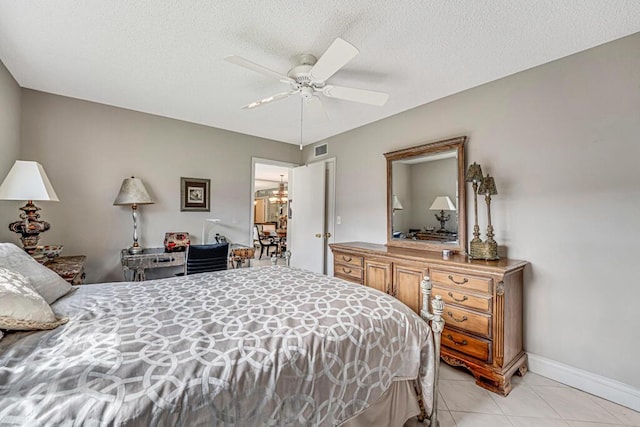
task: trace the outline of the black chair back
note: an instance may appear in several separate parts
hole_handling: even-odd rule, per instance
[[[195,245],[190,245],[187,250],[186,261],[186,273],[187,275],[191,274],[223,270],[227,269],[229,243],[217,243],[219,244]]]

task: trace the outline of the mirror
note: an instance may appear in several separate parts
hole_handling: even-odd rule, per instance
[[[387,227],[388,245],[435,251],[447,249],[457,252],[466,253],[466,204],[464,174],[464,144],[467,137],[459,137],[386,153],[387,165]]]

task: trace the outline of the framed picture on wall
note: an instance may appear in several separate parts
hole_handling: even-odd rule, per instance
[[[191,178],[181,177],[181,198],[180,211],[189,211],[210,212],[210,180],[208,179]]]

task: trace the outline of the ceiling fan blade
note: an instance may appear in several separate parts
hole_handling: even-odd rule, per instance
[[[310,71],[310,77],[313,82],[324,82],[336,72],[356,56],[359,54],[359,50],[351,44],[340,38],[336,38],[336,39],[319,59]]]
[[[320,123],[328,121],[328,117],[325,109],[321,100],[318,96],[311,96],[310,98],[306,99],[304,105],[303,112],[305,119],[313,123]]]
[[[250,103],[241,107],[243,109],[252,109],[276,101],[287,98],[292,95],[299,92],[301,90],[294,90],[292,91],[279,93],[263,99]]]
[[[372,105],[381,106],[385,104],[388,99],[389,95],[386,93],[360,89],[345,87],[328,85],[321,89],[321,90],[324,95],[328,97],[363,103]]]
[[[285,83],[294,83],[296,81],[285,75],[258,64],[244,58],[234,55],[223,58],[229,62],[259,73],[270,77],[275,78]]]

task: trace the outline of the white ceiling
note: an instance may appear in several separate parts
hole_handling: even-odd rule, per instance
[[[255,191],[273,188],[277,188],[281,178],[283,182],[288,183],[288,177],[289,169],[285,167],[268,164],[256,163],[254,176],[255,180]]]
[[[30,0],[12,1],[0,1],[0,58],[22,87],[68,96],[184,120],[289,143],[300,144],[300,99],[296,96],[251,110],[240,110],[242,105],[289,89],[285,84],[222,60],[233,53],[285,74],[292,65],[292,56],[302,52],[320,56],[337,36],[348,41],[360,49],[361,53],[328,81],[333,84],[387,92],[391,95],[385,107],[376,107],[323,97],[329,120],[323,123],[304,123],[302,140],[306,145],[426,103],[502,77],[640,31],[640,1],[634,0],[398,0],[327,0],[323,1],[269,0],[184,1],[168,0]]]

